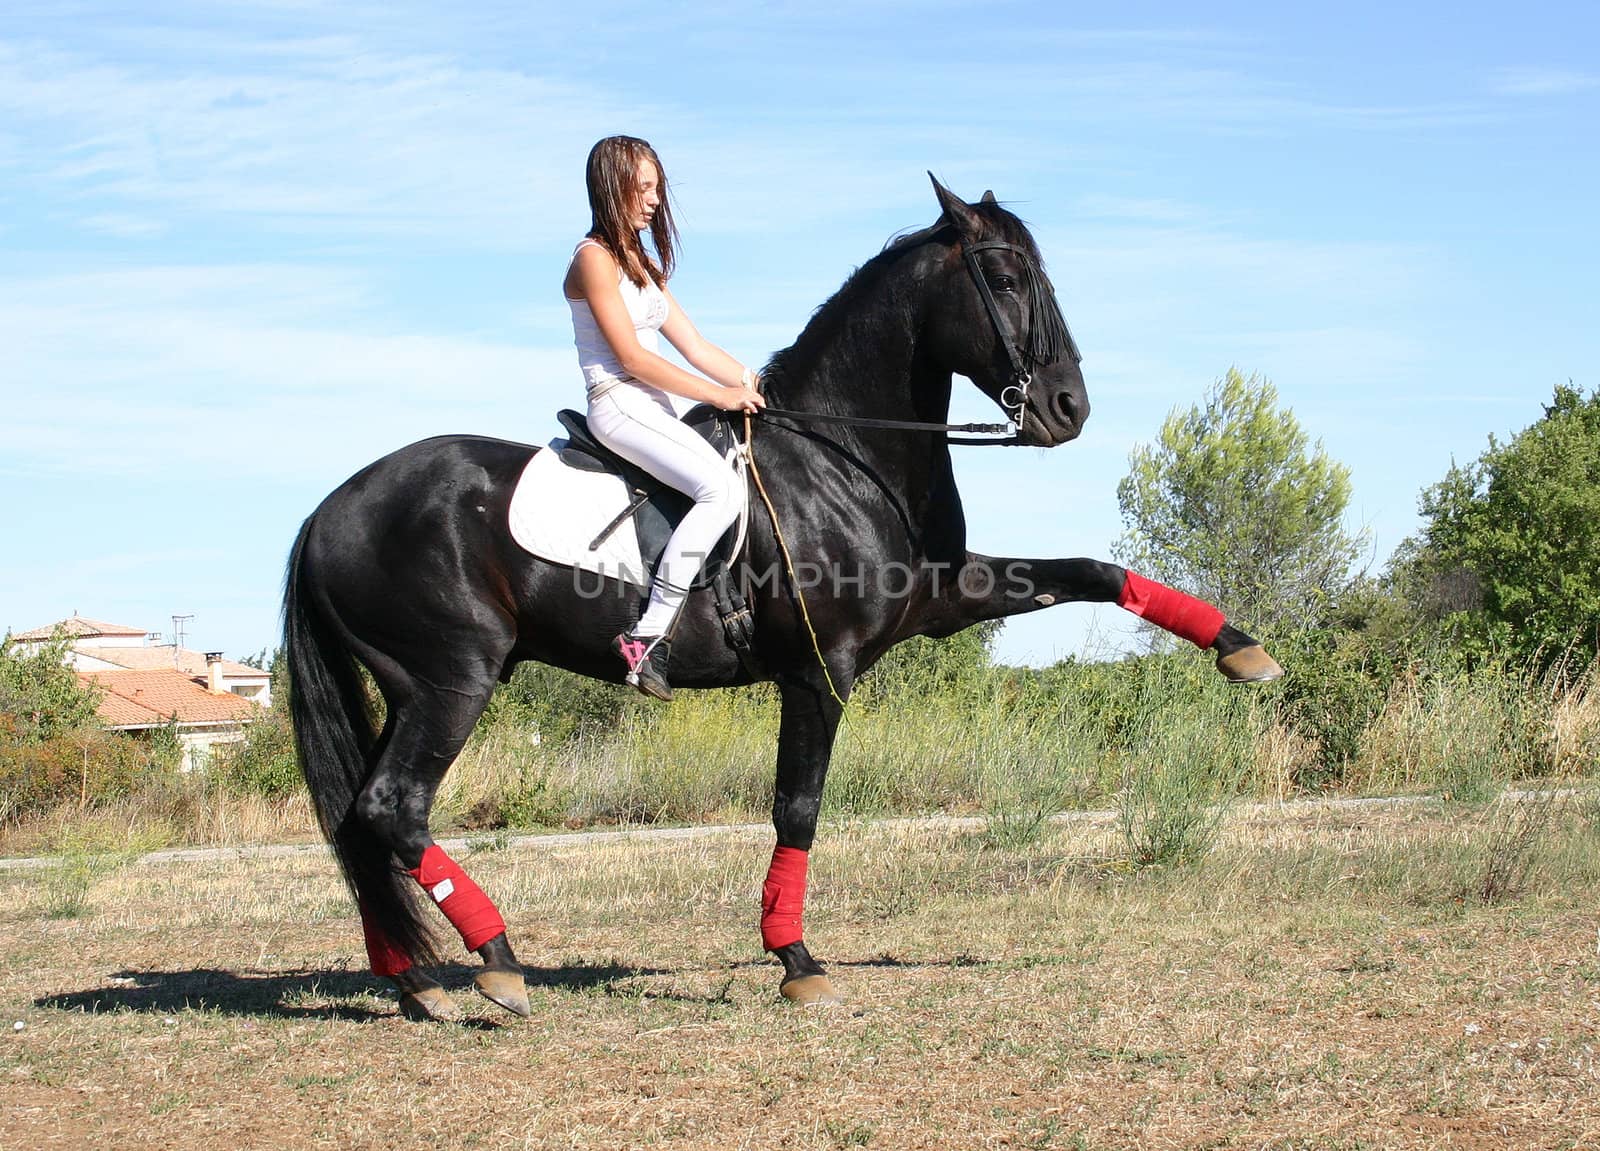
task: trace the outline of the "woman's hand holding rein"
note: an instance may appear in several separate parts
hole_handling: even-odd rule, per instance
[[[724,387],[713,402],[723,411],[743,411],[749,413],[754,413],[765,406],[765,400],[755,387],[742,384]],[[758,386],[760,377],[751,377]],[[747,371],[745,376],[751,376]]]

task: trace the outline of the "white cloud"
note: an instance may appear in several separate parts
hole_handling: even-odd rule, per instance
[[[854,213],[854,206],[907,195],[907,172],[881,162],[882,144],[856,131],[841,134],[828,125],[826,109],[812,106],[737,122],[709,116],[691,100],[635,95],[649,86],[560,79],[504,66],[476,66],[447,54],[395,50],[346,36],[277,40],[181,31],[173,39],[199,45],[179,65],[130,53],[105,57],[42,43],[0,42],[0,112],[16,127],[7,154],[16,184],[56,202],[79,205],[91,221],[148,220],[156,227],[247,217],[255,232],[268,228],[355,243],[426,236],[497,251],[561,246],[589,220],[580,172],[593,140],[624,125],[653,137],[667,159],[685,222],[696,235],[745,234],[769,229],[775,217],[795,224]],[[850,186],[852,198],[815,196],[797,187]]]
[[[122,239],[145,239],[159,236],[167,232],[168,226],[165,222],[135,215],[116,213],[103,213],[83,217],[77,221],[79,227],[90,232]]]
[[[23,145],[11,149],[16,177],[45,193],[70,200],[144,206],[146,211],[258,216],[281,226],[432,233],[523,247],[542,216],[581,216],[582,187],[573,177],[600,124],[617,120],[618,104],[599,91],[581,91],[508,70],[464,70],[443,57],[367,55],[353,45],[317,41],[283,45],[275,65],[177,73],[102,61],[45,47],[0,44],[0,106],[21,129]]]
[[[361,281],[347,274],[302,267],[243,266],[192,269],[166,268],[0,282],[0,343],[9,348],[5,369],[11,462],[48,473],[78,471],[88,463],[108,474],[152,475],[223,466],[232,477],[299,479],[309,473],[343,474],[408,440],[442,432],[497,432],[512,438],[542,438],[558,395],[574,392],[571,349],[522,346],[468,336],[397,332],[373,320]]]
[[[864,62],[851,44],[812,58],[801,76],[799,49],[835,32],[812,14],[751,26],[703,10],[688,17],[700,52],[725,44],[736,71],[773,52],[774,38],[793,37],[759,82],[735,94],[745,113],[731,118],[706,107],[703,76],[653,86],[631,78],[600,84],[576,67],[555,71],[544,45],[586,38],[560,22],[533,41],[529,23],[510,9],[477,11],[445,28],[434,14],[356,8],[293,19],[294,36],[277,33],[273,6],[240,5],[233,27],[124,29],[52,42],[0,42],[0,110],[11,123],[12,143],[0,146],[16,183],[105,221],[138,219],[169,228],[214,217],[353,243],[426,236],[498,251],[558,247],[588,219],[578,173],[590,142],[623,124],[654,138],[668,160],[688,230],[699,236],[748,234],[862,215],[922,200],[921,168],[931,164],[973,193],[1006,177],[1023,186],[1073,166],[1082,129],[1155,121],[1225,132],[1277,132],[1318,120],[1359,129],[1434,127],[1488,116],[1486,109],[1453,105],[1367,106],[1327,101],[1301,84],[1263,79],[1237,42],[1190,30],[1041,30],[1038,44],[1079,51],[1089,41],[1124,53],[1066,68],[1007,61],[1008,126],[996,128],[991,73]],[[1124,202],[1120,212],[1153,219],[1173,205],[1149,200]],[[539,60],[525,71],[505,59]]]
[[[1500,69],[1491,75],[1489,83],[1491,90],[1499,94],[1523,96],[1566,95],[1592,90],[1600,86],[1600,75],[1559,68],[1536,67],[1532,68],[1510,68]]]

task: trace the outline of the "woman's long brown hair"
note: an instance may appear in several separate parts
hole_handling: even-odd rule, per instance
[[[598,140],[589,153],[586,166],[586,183],[592,216],[590,236],[605,245],[630,281],[642,289],[648,278],[661,287],[674,271],[677,231],[671,215],[667,176],[658,157],[648,141],[628,136],[613,136]],[[639,167],[644,160],[649,160],[657,170],[659,202],[649,227],[655,257],[646,252],[630,220],[637,193]]]

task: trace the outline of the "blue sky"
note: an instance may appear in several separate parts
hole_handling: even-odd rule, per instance
[[[286,0],[128,5],[10,2],[0,16],[0,487],[0,630],[82,614],[163,630],[188,613],[190,645],[243,655],[275,643],[282,562],[298,522],[344,477],[388,450],[430,434],[471,431],[542,443],[557,407],[582,403],[559,276],[587,222],[581,164],[594,138],[619,131],[651,138],[672,178],[685,245],[674,292],[706,334],[752,362],[791,341],[815,306],[893,233],[934,218],[927,168],[970,199],[991,188],[1032,224],[1080,345],[1094,413],[1081,440],[1058,450],[971,451],[957,458],[974,548],[1004,555],[1108,555],[1121,530],[1114,493],[1131,449],[1232,365],[1269,376],[1308,431],[1353,470],[1352,528],[1370,530],[1375,567],[1414,529],[1417,491],[1532,419],[1558,382],[1595,387],[1600,11],[1593,5],[1273,5],[942,3],[479,4],[462,13],[403,3],[337,5]],[[1011,624],[1001,657],[1035,663],[1121,641],[1121,612],[1069,605]],[[994,419],[981,396],[958,389],[958,418]]]

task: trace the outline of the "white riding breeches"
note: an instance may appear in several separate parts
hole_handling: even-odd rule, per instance
[[[636,635],[652,637],[666,633],[712,548],[738,517],[743,499],[742,480],[722,457],[700,436],[677,418],[665,393],[635,381],[617,384],[588,402],[588,425],[595,436],[612,451],[696,501],[670,537],[655,574],[648,605],[636,628]]]

